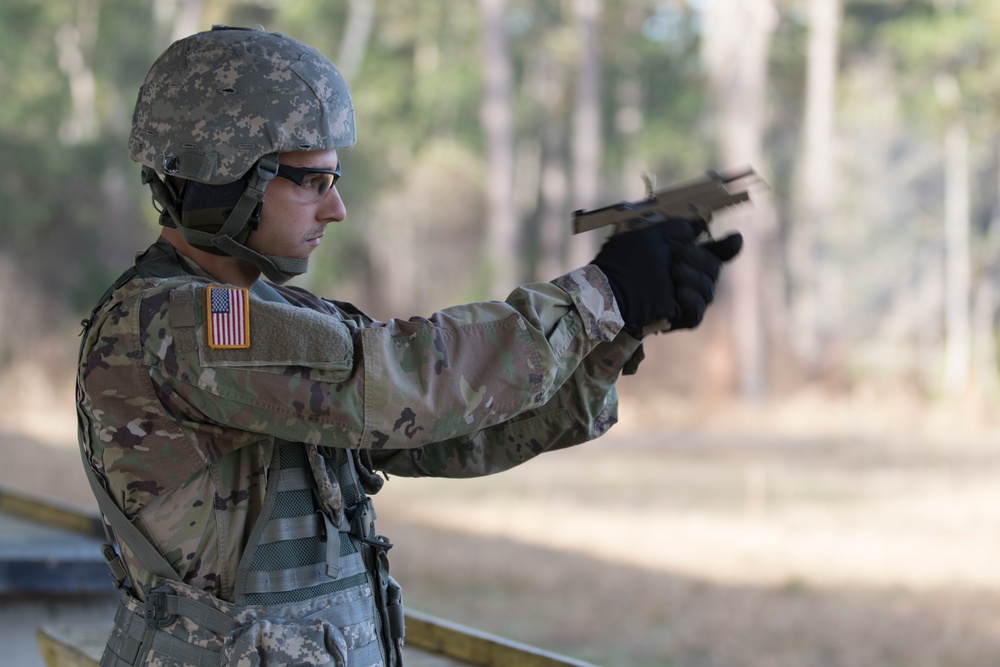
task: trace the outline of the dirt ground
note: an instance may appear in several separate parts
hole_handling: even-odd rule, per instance
[[[603,665],[703,667],[994,667],[1000,653],[1000,431],[979,415],[860,395],[840,402],[809,394],[764,405],[693,405],[671,398],[626,397],[620,426],[600,441],[543,457],[517,470],[491,478],[461,481],[392,479],[377,499],[380,530],[393,540],[393,568],[409,606],[477,628]],[[74,416],[25,406],[0,413],[0,485],[93,507],[76,451]]]

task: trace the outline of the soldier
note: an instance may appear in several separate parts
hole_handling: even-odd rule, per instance
[[[347,303],[326,300],[283,283],[303,272],[328,223],[343,221],[347,212],[336,187],[342,171],[337,151],[355,143],[354,111],[348,87],[335,67],[315,49],[279,34],[220,26],[176,42],[154,63],[138,95],[128,147],[160,212],[162,234],[110,288],[85,323],[77,389],[81,454],[110,535],[104,553],[123,595],[101,665],[400,665],[403,628],[401,590],[388,573],[389,540],[376,531],[370,497],[384,482],[381,475],[471,477],[506,470],[540,454],[600,437],[617,419],[616,380],[639,363],[643,326],[667,318],[674,328],[697,327],[712,296],[721,266],[740,250],[740,236],[698,244],[692,226],[681,222],[612,237],[592,263],[550,282],[518,286],[505,301],[456,306],[423,318],[377,322]]]

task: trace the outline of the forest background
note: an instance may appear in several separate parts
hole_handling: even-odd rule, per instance
[[[983,604],[997,606],[997,577],[979,567],[1000,545],[980,540],[984,525],[1000,523],[993,491],[1000,462],[993,452],[1000,388],[997,349],[1000,253],[1000,3],[980,0],[484,0],[476,2],[304,0],[5,0],[0,12],[0,433],[49,445],[73,447],[72,385],[79,325],[103,290],[157,234],[156,214],[125,149],[136,91],[151,63],[173,40],[217,23],[266,27],[314,45],[335,61],[350,83],[357,113],[358,145],[342,154],[348,221],[331,227],[299,284],[328,297],[354,302],[376,317],[423,315],[458,302],[503,298],[518,282],[550,279],[591,259],[602,234],[570,236],[570,212],[643,196],[643,173],[664,185],[712,170],[753,166],[765,181],[752,189],[755,203],[717,216],[717,233],[739,228],[746,240],[744,252],[724,273],[716,303],[699,329],[650,339],[640,375],[623,382],[623,450],[645,462],[654,441],[676,492],[655,520],[698,504],[721,512],[714,523],[670,524],[689,547],[674,545],[669,567],[712,579],[729,577],[741,564],[707,559],[701,549],[746,556],[747,522],[781,517],[774,499],[837,510],[818,519],[843,538],[860,521],[885,556],[838,560],[816,580],[843,586],[842,568],[906,592],[901,598],[833,603],[853,633],[878,633],[867,619],[892,609],[899,628],[869,639],[875,655],[914,665],[907,626],[938,639],[918,651],[922,664],[971,664],[997,648],[997,628],[968,630]],[[756,607],[726,625],[707,612],[654,646],[630,635],[613,664],[783,664],[765,638],[746,647],[709,642],[721,632],[748,640]],[[909,578],[885,524],[901,517],[859,511],[859,497],[919,496],[927,502],[913,550],[963,537],[978,540],[972,562],[958,546]],[[542,635],[530,622],[489,628],[607,661],[606,619],[594,618],[592,649],[577,636]],[[421,487],[470,507],[512,490],[587,461],[566,458],[477,492]],[[765,567],[761,596],[799,594],[813,583],[811,545],[785,569]],[[879,664],[870,651],[844,650],[836,637],[811,642],[830,660],[813,664]],[[791,534],[755,524],[786,557]],[[10,465],[0,481],[29,486],[52,475],[17,476]],[[779,605],[781,633],[803,633],[789,618],[797,608]],[[705,603],[732,610],[731,598],[711,591]],[[955,580],[993,596],[955,594]],[[417,522],[412,496],[397,509]],[[458,515],[437,520],[451,530],[464,524]],[[509,522],[496,524],[498,535],[518,532]],[[810,664],[792,650],[788,664]],[[719,529],[705,542],[705,525]]]
[[[592,258],[601,233],[570,238],[569,212],[642,197],[645,172],[662,185],[698,176],[707,169],[756,168],[767,184],[755,192],[757,206],[719,217],[746,235],[746,252],[725,274],[719,303],[700,332],[656,339],[664,365],[685,367],[656,377],[654,386],[691,393],[762,398],[817,385],[836,393],[867,386],[908,391],[926,399],[997,400],[997,282],[1000,263],[998,97],[1000,7],[985,0],[892,0],[600,1],[361,2],[13,0],[0,8],[0,207],[2,302],[0,365],[7,379],[44,371],[63,377],[73,355],[64,342],[105,286],[156,233],[155,214],[125,147],[135,93],[151,61],[174,39],[216,23],[260,25],[312,43],[338,63],[352,86],[358,116],[358,146],[345,153],[342,190],[351,217],[329,234],[302,283],[319,293],[355,301],[379,317],[417,315],[461,301],[501,298],[521,280],[547,280]]]

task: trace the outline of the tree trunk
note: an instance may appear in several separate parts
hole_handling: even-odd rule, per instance
[[[99,127],[96,100],[96,79],[92,64],[93,51],[96,45],[100,6],[98,0],[80,0],[75,4],[76,20],[72,23],[65,23],[58,28],[55,35],[59,67],[68,81],[70,94],[70,105],[69,114],[60,128],[60,137],[64,143],[72,144],[94,140],[98,135]]]
[[[540,183],[539,258],[537,278],[541,280],[550,280],[566,272],[566,245],[568,221],[569,184],[566,172],[565,131],[559,118],[553,116],[542,119],[540,129],[541,164]]]
[[[975,290],[975,297],[972,315],[973,328],[975,375],[976,386],[982,398],[993,404],[1000,395],[1000,384],[997,377],[998,363],[996,347],[995,320],[997,297],[992,280],[987,279],[980,282]]]
[[[546,24],[543,39],[537,41],[529,51],[530,64],[526,67],[525,88],[528,98],[532,101],[535,115],[535,138],[539,155],[538,181],[530,186],[538,191],[538,259],[535,276],[539,280],[549,280],[565,272],[567,263],[567,240],[569,236],[569,209],[571,205],[571,184],[569,179],[566,118],[570,114],[568,98],[570,69],[569,64],[553,46],[552,39],[556,31]]]
[[[354,79],[360,67],[374,23],[375,9],[375,0],[362,0],[349,3],[349,10],[348,19],[345,27],[336,65],[348,84]]]
[[[600,26],[602,0],[576,0],[575,7],[578,24],[578,53],[575,103],[573,111],[572,160],[572,209],[591,209],[601,204],[600,177],[602,153],[601,78],[601,55]],[[571,244],[569,262],[574,267],[584,265],[592,259],[597,248],[597,236],[589,233],[582,242]],[[570,223],[568,210],[563,215],[567,231]]]
[[[167,44],[205,29],[202,19],[204,4],[204,0],[156,0],[153,5],[155,23],[169,38]],[[161,49],[166,48],[166,44]]]
[[[998,362],[996,325],[998,298],[995,286],[1000,279],[1000,138],[994,136],[993,143],[994,157],[993,161],[994,181],[992,212],[984,236],[977,244],[979,251],[977,255],[983,265],[978,277],[973,308],[973,324],[974,374],[977,386],[982,396],[994,403],[1000,396],[1000,380]]]
[[[623,168],[618,177],[617,188],[626,200],[638,200],[646,194],[641,176],[650,170],[647,158],[643,154],[641,142],[643,130],[646,124],[644,84],[639,70],[642,57],[635,45],[624,37],[618,36],[622,43],[617,46],[617,77],[614,82],[615,93],[614,97],[615,107],[614,125],[623,153]],[[621,21],[625,35],[641,33],[647,15],[642,5],[626,4],[622,9]]]
[[[841,9],[840,0],[810,0],[809,37],[803,148],[797,191],[796,217],[789,231],[793,288],[792,344],[805,362],[811,377],[818,378],[825,368],[833,330],[843,316],[829,249],[829,236],[833,223],[836,194],[836,172],[834,118],[836,103],[835,85],[837,79]]]
[[[479,0],[483,27],[483,57],[484,88],[480,111],[480,119],[485,139],[487,168],[486,189],[488,211],[487,216],[486,267],[491,294],[495,297],[505,295],[521,276],[518,248],[519,233],[514,189],[515,133],[512,106],[512,89],[513,73],[504,21],[506,0]]]
[[[715,0],[706,7],[703,55],[708,77],[717,135],[719,139],[718,152],[723,164],[730,168],[747,164],[763,168],[763,138],[766,128],[765,118],[768,52],[777,17],[771,0]],[[738,209],[729,215],[744,234],[746,242],[742,254],[726,270],[731,296],[732,320],[737,362],[736,376],[740,395],[752,399],[762,397],[767,389],[767,333],[765,323],[764,283],[773,278],[764,273],[776,265],[774,217],[764,201],[759,198],[755,207]]]
[[[947,397],[958,397],[968,389],[971,349],[971,260],[969,239],[970,197],[969,152],[967,127],[957,118],[947,128],[945,140],[945,178],[944,229],[945,351],[943,389]]]

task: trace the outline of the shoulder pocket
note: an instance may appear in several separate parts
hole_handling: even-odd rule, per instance
[[[235,367],[283,373],[290,367],[306,368],[324,374],[334,371],[349,372],[352,364],[353,342],[348,328],[338,317],[285,304],[262,301],[250,295],[245,302],[245,311],[238,310],[243,291],[224,295],[236,305],[229,313],[219,303],[218,286],[196,287],[194,298],[195,338],[201,365],[205,367]],[[219,330],[228,326],[234,333],[232,338],[226,338]],[[213,295],[217,304],[213,310]]]

